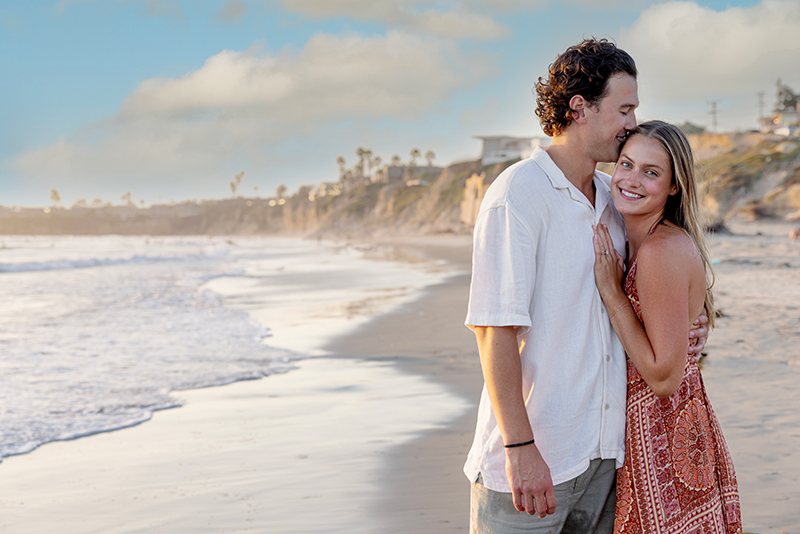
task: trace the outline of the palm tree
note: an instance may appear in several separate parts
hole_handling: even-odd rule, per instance
[[[359,146],[356,150],[356,154],[359,160],[358,165],[357,163],[356,169],[359,175],[363,177],[364,173],[364,162],[366,150]]]
[[[280,185],[279,185],[276,191],[276,194],[278,198],[283,198],[287,190],[287,186],[283,184],[282,184]]]
[[[391,159],[391,165],[394,166],[399,166],[401,163],[401,159],[399,155],[393,155]]]
[[[245,174],[245,170],[241,171],[235,175],[234,180],[229,183],[233,195],[235,195],[236,191],[238,187],[241,183]]]
[[[129,191],[127,192],[121,196],[122,201],[124,202],[126,206],[133,208],[137,207],[136,206],[132,199],[132,193]]]
[[[60,195],[56,189],[51,189],[50,198],[50,199],[56,206],[59,202],[60,204],[61,199]]]
[[[409,164],[412,168],[416,166],[416,159],[420,157],[421,157],[421,153],[419,149],[417,148],[413,148],[410,153],[410,157],[411,157]]]
[[[429,167],[431,167],[434,159],[435,159],[436,155],[435,154],[432,150],[428,150],[425,155],[425,158]]]
[[[342,181],[346,171],[346,161],[344,157],[340,156],[336,158],[336,162],[339,167],[340,175],[340,181]]]
[[[421,157],[421,153],[419,149],[417,148],[413,148],[410,153],[410,157],[411,157],[409,164],[411,167],[416,166],[416,159],[420,157]]]
[[[368,170],[367,176],[371,176],[373,166],[373,162],[372,155],[373,153],[371,149],[365,149],[364,152],[364,156]]]

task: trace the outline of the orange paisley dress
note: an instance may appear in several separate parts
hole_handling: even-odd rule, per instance
[[[739,496],[733,464],[718,421],[708,399],[698,365],[687,359],[683,379],[677,391],[667,398],[657,398],[628,357],[627,365],[626,453],[623,467],[618,469],[614,534],[733,534],[742,532]],[[635,260],[624,282],[624,289],[640,321],[642,317],[635,280],[636,266]]]

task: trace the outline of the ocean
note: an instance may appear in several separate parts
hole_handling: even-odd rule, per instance
[[[152,237],[5,237],[0,238],[0,290],[4,297],[0,323],[0,458],[29,452],[42,444],[125,428],[148,420],[155,411],[180,406],[175,391],[221,385],[292,371],[295,360],[322,355],[325,340],[360,325],[372,315],[417,297],[420,291],[449,275],[446,267],[428,262],[382,261],[381,249],[284,238]]]

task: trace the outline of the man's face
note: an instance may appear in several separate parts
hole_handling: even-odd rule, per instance
[[[586,117],[588,129],[588,135],[586,139],[587,155],[597,162],[615,162],[619,156],[621,146],[628,132],[636,127],[635,109],[639,106],[636,78],[626,74],[618,74],[608,80],[608,94],[594,106],[586,108]]]

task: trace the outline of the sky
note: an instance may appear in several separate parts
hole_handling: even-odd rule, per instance
[[[688,121],[712,129],[711,102],[716,102],[719,132],[756,129],[761,92],[766,113],[774,107],[777,80],[800,92],[800,0],[725,1],[495,0],[4,0],[0,6],[0,206],[48,206],[52,189],[57,189],[63,206],[96,199],[120,205],[126,192],[138,204],[231,197],[230,182],[244,170],[237,195],[271,197],[282,184],[292,193],[302,186],[338,180],[337,158],[343,155],[349,168],[355,164],[357,147],[367,148],[387,162],[396,154],[406,163],[413,148],[436,153],[436,166],[480,157],[482,135],[543,136],[535,116],[532,87],[560,52],[587,37],[610,38],[635,58],[639,72],[639,120],[657,118],[677,123]]]

